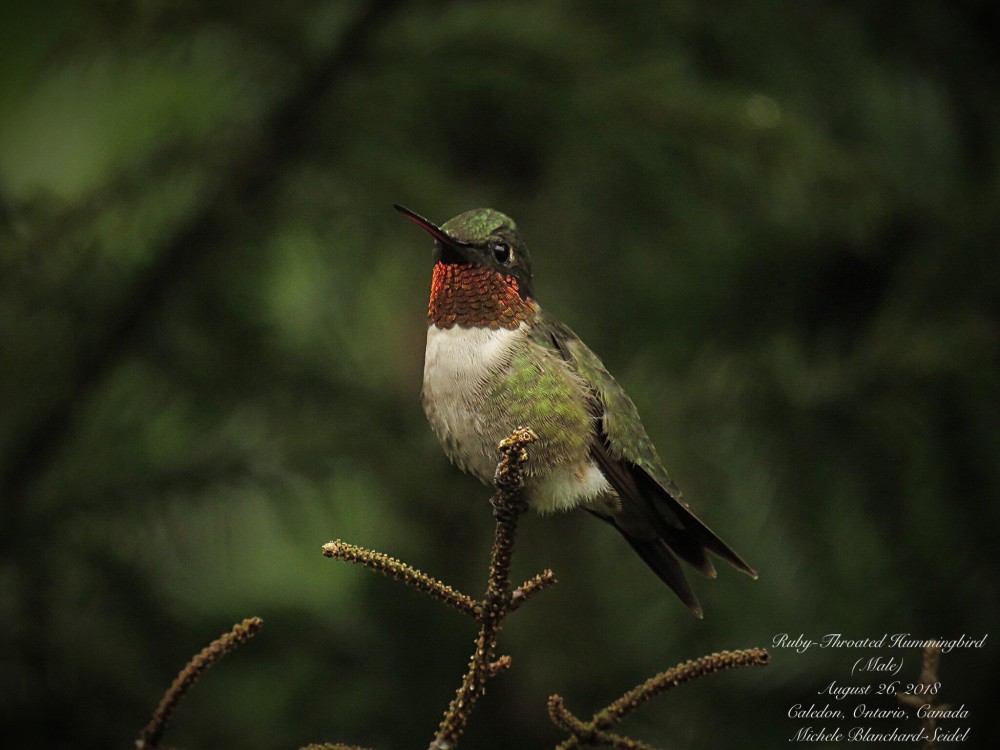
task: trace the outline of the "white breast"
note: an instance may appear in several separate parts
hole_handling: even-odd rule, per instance
[[[497,459],[496,444],[506,435],[490,405],[485,403],[484,384],[489,378],[502,377],[518,347],[524,343],[526,325],[514,330],[479,328],[468,329],[457,327],[442,329],[432,326],[428,329],[424,371],[423,400],[428,419],[450,459],[488,484],[492,481]],[[530,502],[541,512],[566,511],[582,503],[603,503],[615,495],[603,474],[586,454],[550,467],[529,484]]]
[[[464,468],[489,481],[495,467],[495,442],[493,436],[484,434],[480,421],[483,413],[482,388],[484,381],[507,367],[516,348],[526,336],[526,324],[516,329],[462,328],[458,326],[442,329],[432,325],[428,328],[424,370],[423,399],[428,419],[450,457]]]

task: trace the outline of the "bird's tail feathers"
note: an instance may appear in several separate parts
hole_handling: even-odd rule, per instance
[[[634,535],[616,523],[613,517],[595,514],[615,527],[650,569],[665,583],[671,588],[696,617],[703,619],[704,615],[701,605],[689,584],[674,553],[662,538],[646,538]]]
[[[644,497],[656,499],[651,505],[657,529],[664,540],[680,557],[708,576],[715,577],[716,573],[704,551],[711,551],[736,569],[756,579],[759,574],[750,566],[700,519],[694,514],[683,500],[676,498],[640,467],[634,467],[634,475]]]

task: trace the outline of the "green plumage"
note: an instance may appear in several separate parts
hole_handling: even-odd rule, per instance
[[[484,393],[486,400],[501,406],[508,424],[512,429],[524,425],[531,425],[539,438],[538,442],[543,450],[548,446],[558,446],[552,460],[586,451],[588,446],[587,432],[591,420],[585,399],[581,398],[580,385],[565,369],[554,366],[551,359],[552,353],[541,350],[532,343],[527,343],[515,350],[504,377],[495,379],[485,384]]]
[[[711,578],[717,574],[706,552],[713,552],[740,570],[756,578],[756,572],[690,511],[676,484],[671,480],[642,424],[637,408],[600,360],[568,327],[542,314],[533,329],[532,338],[539,346],[551,346],[559,352],[587,385],[592,400],[591,455],[617,493],[620,503],[614,512],[608,513],[596,508],[590,511],[617,528],[646,562],[669,584],[697,615],[701,616],[701,607],[677,564],[675,554]]]
[[[537,345],[555,351],[570,364],[571,369],[586,383],[594,412],[593,430],[600,427],[614,459],[626,459],[652,472],[657,479],[677,491],[659,460],[654,446],[643,426],[636,407],[624,390],[611,375],[597,355],[586,346],[570,328],[541,312],[531,330],[531,339]]]

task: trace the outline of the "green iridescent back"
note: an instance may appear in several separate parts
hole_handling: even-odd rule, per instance
[[[630,462],[642,468],[676,499],[681,500],[681,492],[669,476],[643,426],[637,409],[628,395],[608,371],[598,356],[567,326],[542,313],[532,332],[532,336],[537,344],[559,350],[568,360],[573,370],[586,382],[599,403],[601,410],[601,424],[613,458]]]

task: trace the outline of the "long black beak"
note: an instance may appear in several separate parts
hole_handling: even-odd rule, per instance
[[[409,209],[398,204],[393,204],[394,208],[445,246],[456,248],[468,247],[468,243],[464,243],[457,240],[448,235],[438,226],[424,217]]]

